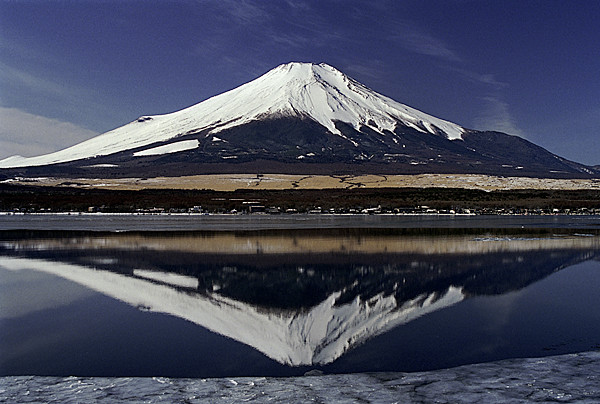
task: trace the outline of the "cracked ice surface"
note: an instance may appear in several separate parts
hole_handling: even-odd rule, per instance
[[[439,403],[484,402],[506,403],[533,402],[595,403],[600,401],[600,351],[589,352],[534,359],[514,359],[427,372],[405,373],[386,373],[310,376],[289,378],[276,378],[254,377],[210,379],[177,379],[163,378],[43,377],[25,376],[0,378],[0,402],[18,402],[22,403],[39,402],[55,403],[64,402],[109,402],[113,403],[140,402],[152,403],[163,402],[290,402],[435,402]]]

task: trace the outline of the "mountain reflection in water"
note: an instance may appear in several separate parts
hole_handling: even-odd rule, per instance
[[[72,281],[141,309],[176,316],[248,345],[283,364],[295,366],[328,364],[369,339],[420,317],[474,296],[500,294],[520,289],[568,266],[599,257],[600,237],[590,234],[504,234],[471,231],[466,234],[422,234],[418,232],[353,230],[305,231],[282,231],[106,234],[65,232],[15,232],[3,234],[0,244],[0,267],[10,270],[34,270],[52,274]]]

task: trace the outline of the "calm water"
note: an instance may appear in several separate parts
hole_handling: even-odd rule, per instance
[[[508,358],[535,357],[600,349],[600,240],[595,226],[547,225],[522,229],[514,223],[503,229],[453,228],[355,228],[206,231],[105,232],[78,230],[64,221],[52,230],[2,230],[0,236],[0,375],[154,376],[197,377],[300,375],[315,368],[326,373],[427,370]],[[97,223],[101,230],[112,225]]]

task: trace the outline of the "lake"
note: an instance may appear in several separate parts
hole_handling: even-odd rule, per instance
[[[225,377],[244,376],[293,376],[316,370],[329,374],[369,372],[422,371],[511,358],[536,357],[597,350],[600,346],[600,217],[413,217],[381,216],[313,217],[308,215],[225,217],[157,216],[29,215],[0,217],[0,375]]]

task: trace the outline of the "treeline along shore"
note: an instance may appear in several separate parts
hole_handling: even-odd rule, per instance
[[[424,213],[534,214],[559,213],[600,214],[600,190],[500,190],[492,191],[452,188],[378,188],[332,189],[243,190],[229,191],[157,189],[125,190],[87,189],[68,187],[55,187],[28,185],[0,184],[0,212],[116,212],[229,213]]]

